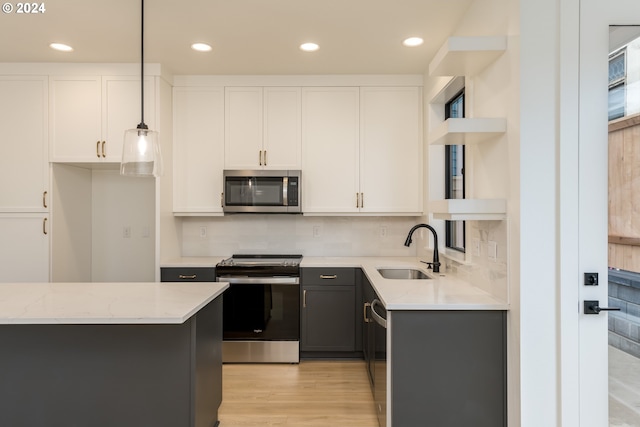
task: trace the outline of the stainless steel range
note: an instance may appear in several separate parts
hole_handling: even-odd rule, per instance
[[[300,322],[300,263],[303,255],[235,255],[216,264],[216,280],[229,282],[230,286],[223,296],[223,362],[236,362],[257,363],[261,362],[284,363],[299,363]]]

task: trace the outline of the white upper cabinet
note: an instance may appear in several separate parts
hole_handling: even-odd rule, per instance
[[[224,87],[174,87],[173,92],[174,136],[173,143],[174,170],[173,191],[174,213],[178,215],[222,214],[221,196],[223,189],[222,172],[224,168]]]
[[[340,88],[303,88],[303,213],[309,214],[422,215],[422,128],[421,87],[365,87],[357,88],[344,87]]]
[[[0,76],[0,212],[48,212],[49,180],[47,130],[48,119],[47,96],[47,78],[34,76]]]
[[[422,102],[421,87],[362,87],[360,91],[360,187],[361,197],[360,204],[361,212],[393,214],[422,214],[422,183],[423,179],[422,168]]]
[[[301,134],[300,130],[301,110],[301,93],[299,87],[226,87],[225,92],[225,169],[301,169]]]
[[[140,77],[128,76],[51,76],[50,81],[50,157],[52,162],[105,162],[120,163],[125,130],[135,128],[140,122],[141,115],[140,94]],[[154,130],[154,91],[153,78],[146,78],[145,83],[145,123]]]
[[[302,199],[303,213],[308,214],[337,213],[354,213],[359,211],[359,89],[355,87],[311,87],[302,89],[302,148],[303,152],[302,169],[302,180],[303,186]]]

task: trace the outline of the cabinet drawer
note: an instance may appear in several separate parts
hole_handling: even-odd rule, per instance
[[[326,268],[302,268],[302,282],[303,286],[308,285],[343,285],[355,286],[356,278],[356,268]]]
[[[208,282],[215,282],[215,268],[211,267],[205,267],[177,268],[171,267],[173,268],[161,268],[161,282],[179,282],[183,281]]]

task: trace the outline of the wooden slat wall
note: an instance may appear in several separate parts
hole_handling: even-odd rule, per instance
[[[609,260],[609,266],[626,270],[640,272],[640,114],[627,118],[618,120],[609,124]]]

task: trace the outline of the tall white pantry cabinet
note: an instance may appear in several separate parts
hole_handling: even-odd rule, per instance
[[[48,76],[0,76],[0,243],[0,282],[49,281],[49,208],[50,204],[47,127],[48,119]]]
[[[0,242],[0,282],[95,281],[154,281],[156,274],[156,198],[157,188],[155,180],[120,177],[119,172],[124,132],[127,128],[135,128],[140,121],[140,78],[136,64],[5,64],[0,69]],[[145,76],[145,121],[153,130],[158,122],[156,114],[156,89],[160,83],[159,66],[151,66],[153,75]]]

